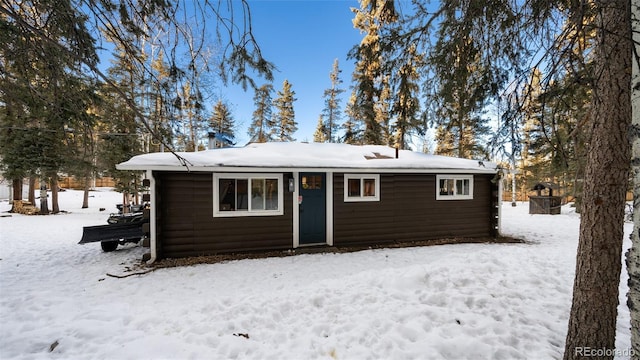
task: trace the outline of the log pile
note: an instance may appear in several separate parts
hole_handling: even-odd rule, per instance
[[[13,203],[12,211],[11,212],[20,214],[29,215],[35,215],[39,213],[40,209],[32,204],[28,201],[20,200],[14,200]]]

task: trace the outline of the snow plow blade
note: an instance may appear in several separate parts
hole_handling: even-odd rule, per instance
[[[83,227],[83,235],[79,244],[82,244],[101,241],[116,241],[123,240],[140,239],[144,236],[143,227],[143,221],[139,221],[137,222],[113,224]]]

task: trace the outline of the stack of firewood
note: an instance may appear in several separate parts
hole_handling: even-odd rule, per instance
[[[15,200],[14,202],[13,200],[13,205],[12,212],[15,213],[23,214],[28,215],[34,215],[39,213],[40,209],[32,204],[31,202],[22,200]]]

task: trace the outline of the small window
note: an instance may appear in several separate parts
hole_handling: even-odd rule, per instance
[[[302,188],[306,190],[321,190],[322,188],[322,176],[320,175],[310,175],[306,176],[303,176],[301,180],[302,184]]]
[[[213,184],[214,190],[214,197],[213,202],[214,206],[213,213],[214,217],[253,216],[283,215],[283,208],[282,175],[276,174],[214,174]]]
[[[380,178],[378,174],[344,174],[344,201],[347,202],[374,201],[380,201]]]
[[[436,200],[464,200],[473,199],[473,175],[437,175],[436,180],[437,185],[436,192]]]

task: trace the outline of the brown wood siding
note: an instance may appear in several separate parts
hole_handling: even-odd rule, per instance
[[[381,202],[344,202],[344,175],[337,172],[334,176],[334,245],[341,246],[372,244],[380,244],[403,241],[412,241],[456,237],[482,237],[495,235],[492,219],[496,216],[492,208],[492,196],[497,187],[490,182],[494,175],[474,175],[474,198],[470,200],[435,200],[436,175],[412,174],[380,174]]]
[[[344,174],[334,173],[334,246],[345,246],[359,244],[378,244],[394,242],[393,230],[395,226],[394,212],[396,205],[394,179],[393,175],[380,174],[380,202],[344,202]]]
[[[292,247],[292,194],[284,190],[284,216],[274,216],[232,217],[227,218],[213,217],[213,173],[169,173],[163,172],[154,174],[157,180],[158,211],[157,216],[158,239],[161,256],[170,258],[233,252],[280,249],[288,249]],[[284,174],[284,184],[287,184],[291,174]]]

